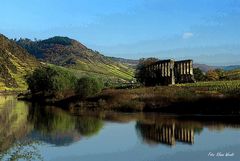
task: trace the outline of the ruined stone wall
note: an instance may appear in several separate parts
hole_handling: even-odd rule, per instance
[[[149,70],[150,76],[153,80],[154,79],[155,84],[162,84],[164,85],[173,84],[175,83],[174,74],[174,61],[172,60],[161,60],[147,67],[148,72]]]
[[[175,75],[175,79],[177,83],[191,83],[195,82],[193,74],[193,61],[191,60],[185,60],[181,61],[176,61],[175,63],[174,70]]]
[[[178,83],[188,83],[193,82],[195,81],[193,75],[193,62],[192,60],[188,60],[176,61],[170,59],[168,60],[162,60],[157,62],[153,64],[148,66],[146,69],[149,73],[149,77],[152,79],[155,84],[159,84],[166,85]]]

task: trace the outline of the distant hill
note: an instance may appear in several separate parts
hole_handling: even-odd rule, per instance
[[[222,66],[222,70],[223,69],[227,71],[240,69],[240,65],[232,65],[230,66]]]
[[[193,66],[194,68],[198,68],[202,70],[204,72],[206,72],[210,70],[218,69],[222,69],[226,71],[228,71],[240,69],[240,65],[236,65],[224,66],[211,66],[204,64],[194,64]]]
[[[24,80],[24,76],[29,72],[33,71],[36,67],[40,65],[39,61],[38,61],[24,49],[16,44],[16,43],[10,40],[6,37],[4,35],[0,34],[0,90],[19,89],[26,89],[26,84]]]
[[[128,59],[123,58],[111,57],[107,57],[110,59],[114,61],[126,64],[134,68],[136,67],[139,61],[140,60]]]
[[[201,64],[195,63],[193,65],[194,68],[198,68],[202,70],[203,72],[207,72],[207,71],[216,69],[219,67],[214,66],[210,66],[205,64]]]
[[[88,48],[79,42],[75,40],[65,37],[56,36],[56,37],[51,38],[44,40],[37,41],[33,41],[29,39],[21,39],[15,42],[26,49],[29,53],[35,56],[42,61],[52,64],[69,68],[80,76],[85,75],[94,75],[104,77],[110,79],[119,79],[124,81],[128,81],[133,79],[133,69],[126,63],[114,60]]]
[[[207,72],[209,70],[219,69],[223,69],[224,71],[222,79],[229,80],[240,80],[240,65],[223,66],[210,66],[203,64],[194,64],[194,68],[200,68],[203,72]]]

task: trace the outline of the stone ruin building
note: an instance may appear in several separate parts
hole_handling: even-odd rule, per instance
[[[195,82],[194,76],[193,73],[193,61],[191,60],[187,60],[175,61],[171,59],[167,59],[169,60],[161,60],[154,63],[146,67],[146,69],[149,74],[150,78],[154,83],[155,85],[159,84],[164,85],[169,85],[179,83],[191,83]]]

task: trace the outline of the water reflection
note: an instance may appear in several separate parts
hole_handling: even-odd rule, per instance
[[[194,133],[195,129],[190,127],[185,127],[180,124],[181,125],[176,125],[175,123],[169,124],[150,124],[139,122],[137,122],[136,126],[136,130],[137,130],[139,135],[145,142],[149,144],[156,143],[161,143],[169,145],[175,145],[177,141],[185,143],[192,144],[194,143]]]
[[[32,124],[30,122],[29,123],[27,118],[28,114],[28,106],[26,103],[22,102],[18,102],[14,96],[2,97],[0,95],[0,160],[2,161],[6,160],[7,161],[14,160],[18,160],[22,159],[27,160],[41,160],[41,156],[38,151],[36,147],[37,143],[27,139],[23,139],[33,128]]]
[[[28,109],[25,103],[23,102],[18,102],[12,97],[2,97],[0,103],[0,124],[1,122],[0,131],[0,152],[5,150],[9,148],[15,141],[25,136],[28,132],[32,130],[32,125],[28,122],[27,117],[28,113]]]
[[[86,116],[76,117],[65,111],[58,108],[52,107],[41,107],[35,104],[36,105],[29,104],[24,102],[18,101],[15,96],[11,96],[5,97],[0,96],[0,160],[18,160],[20,155],[22,157],[21,159],[29,160],[28,157],[35,158],[40,158],[35,146],[41,142],[51,144],[57,146],[68,146],[73,143],[79,141],[83,137],[89,137],[95,135],[100,131],[104,124],[102,120],[92,117]],[[21,149],[28,149],[28,152]]]
[[[80,146],[82,142],[86,145],[90,146],[83,141],[85,137],[99,137],[98,132],[103,131],[103,127],[107,125],[113,125],[116,129],[120,128],[122,124],[129,125],[130,129],[127,130],[135,132],[131,139],[141,140],[141,146],[148,146],[150,153],[153,147],[147,145],[169,145],[165,147],[171,150],[177,149],[174,145],[184,145],[192,148],[194,145],[199,144],[197,135],[204,135],[204,129],[206,129],[210,132],[215,131],[221,132],[227,129],[240,129],[240,122],[239,117],[192,117],[166,116],[159,114],[150,113],[146,114],[142,113],[135,113],[131,114],[111,112],[92,112],[70,111],[65,111],[59,108],[53,107],[43,107],[19,101],[17,101],[15,97],[11,96],[7,97],[0,97],[0,160],[2,161],[20,158],[23,160],[32,160],[30,158],[34,158],[33,160],[41,160],[42,154],[38,148],[44,145],[47,146],[59,148],[63,147],[73,147],[72,144],[75,143]],[[127,131],[118,131],[110,130],[111,136],[119,136],[119,133],[124,133]],[[129,142],[128,138],[122,138],[116,137],[115,140],[119,139],[122,142]],[[104,142],[108,141],[110,135],[107,136],[109,137],[101,138]],[[221,142],[225,141],[223,136]],[[67,154],[69,152],[65,151],[63,152]]]
[[[0,160],[3,161],[11,161],[26,160],[30,161],[32,160],[36,160],[43,161],[43,158],[41,154],[40,153],[39,149],[36,147],[41,144],[40,143],[32,140],[26,139],[25,140],[17,141],[16,142],[12,144],[11,148],[0,153]]]
[[[179,143],[187,144],[189,145],[193,145],[195,141],[194,142],[195,135],[200,135],[205,127],[210,131],[223,131],[227,128],[240,129],[240,122],[239,117],[231,117],[208,116],[210,117],[202,116],[185,116],[181,117],[177,116],[170,116],[153,113],[144,114],[142,113],[133,114],[113,113],[103,112],[101,113],[94,113],[96,114],[90,113],[95,117],[97,117],[111,122],[126,123],[133,121],[136,121],[135,129],[136,129],[139,138],[145,143],[150,145],[157,144],[163,144],[173,146]]]
[[[76,117],[72,115],[69,114],[69,113],[58,108],[50,107],[45,108],[39,107],[36,104],[35,106],[30,108],[29,111],[28,121],[33,123],[34,127],[34,131],[32,131],[29,135],[29,137],[34,138],[32,139],[43,141],[47,143],[52,144],[56,146],[66,146],[78,141],[84,136],[91,136],[97,134],[103,126],[103,121],[100,119],[98,119],[90,117]]]

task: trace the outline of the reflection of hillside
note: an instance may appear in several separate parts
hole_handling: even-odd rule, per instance
[[[136,130],[137,130],[140,137],[146,142],[151,144],[154,143],[161,143],[171,145],[175,145],[177,141],[185,143],[193,144],[194,142],[194,128],[190,128],[172,123],[171,124],[167,123],[153,124],[149,124],[145,123],[137,122],[136,126]]]
[[[76,117],[60,109],[52,107],[46,108],[36,107],[34,107],[30,109],[29,118],[28,116],[29,122],[33,122],[34,126],[34,130],[35,129],[30,135],[30,137],[39,140],[58,146],[63,146],[68,145],[80,140],[82,136],[90,136],[95,134],[102,128],[103,124],[104,123],[100,120],[92,117]]]
[[[4,97],[0,96],[0,152],[7,150],[9,148],[13,145],[15,141],[20,139],[27,135],[27,134],[32,128],[32,126],[28,123],[27,119],[28,111],[28,105],[23,102],[19,102],[14,99],[13,96]]]

